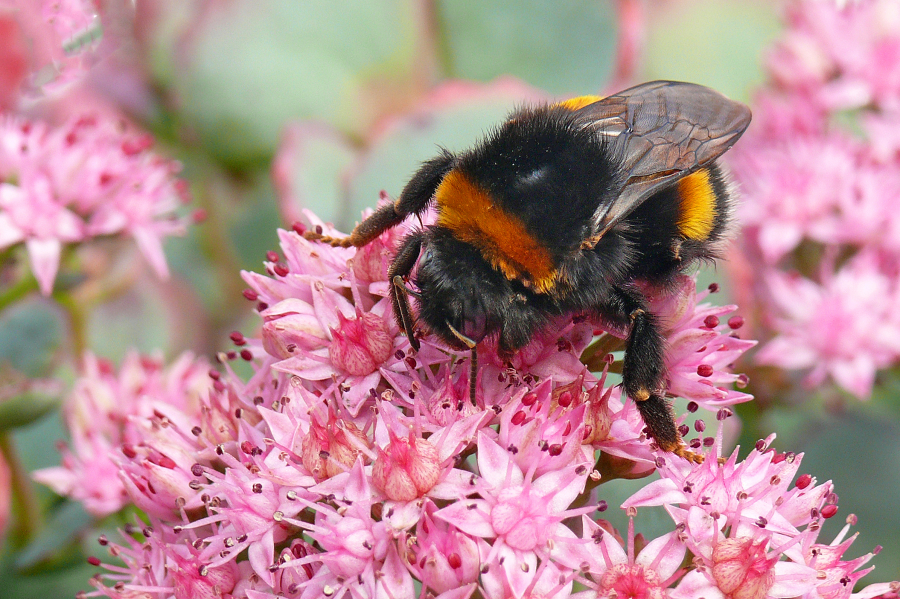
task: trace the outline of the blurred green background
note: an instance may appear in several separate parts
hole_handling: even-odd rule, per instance
[[[170,358],[186,348],[208,355],[231,346],[226,336],[235,329],[251,335],[259,322],[241,293],[240,269],[260,270],[266,251],[277,247],[276,229],[290,226],[304,207],[348,230],[364,208],[374,206],[382,189],[395,196],[411,173],[439,147],[464,149],[514,107],[526,101],[616,91],[609,86],[660,78],[686,80],[711,86],[738,100],[750,101],[752,90],[763,83],[762,52],[781,30],[776,4],[757,0],[679,0],[631,2],[592,0],[353,0],[342,2],[320,0],[138,1],[132,18],[119,33],[130,43],[84,83],[79,93],[110,102],[157,136],[160,150],[182,161],[196,201],[208,217],[185,238],[168,240],[166,253],[175,276],[167,283],[123,268],[129,283],[121,293],[107,293],[86,312],[89,348],[116,361],[132,346],[147,352],[161,347]],[[893,507],[900,492],[900,431],[896,401],[900,380],[887,380],[869,403],[847,402],[841,414],[825,409],[829,396],[788,397],[775,407],[742,406],[744,453],[764,434],[778,432],[778,451],[807,452],[801,471],[836,483],[842,509],[819,539],[832,539],[849,513],[858,514],[861,538],[848,554],[852,558],[883,544],[868,583],[900,578],[900,516]],[[23,548],[7,543],[0,567],[0,597],[72,597],[96,570],[83,561],[97,550],[96,536],[118,522],[94,523],[78,508],[41,489],[40,499],[53,515],[36,541]],[[20,372],[71,381],[73,366],[67,319],[51,300],[33,299],[0,314],[0,359],[9,359]],[[65,437],[56,411],[15,432],[20,456],[31,470],[59,463],[52,440]],[[627,33],[618,14],[629,7],[638,11],[637,53],[631,72],[616,73],[617,40]],[[627,522],[615,507],[647,480],[602,484],[598,494],[613,507],[606,514],[621,530]],[[669,519],[659,511],[641,510],[636,527],[652,537],[672,529]],[[728,302],[727,267],[701,277],[720,282],[726,291],[715,298]]]

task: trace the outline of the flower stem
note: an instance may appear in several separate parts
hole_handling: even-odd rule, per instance
[[[17,515],[14,521],[13,528],[7,536],[9,542],[21,547],[27,544],[35,535],[42,526],[42,516],[31,480],[18,455],[11,435],[6,431],[0,431],[0,450],[9,467],[11,475],[11,492],[13,513]]]
[[[69,316],[71,331],[73,355],[78,359],[82,356],[87,348],[87,312],[83,304],[79,302],[69,293],[62,293],[58,294],[54,294],[54,298],[63,308]]]
[[[0,312],[29,294],[38,290],[37,280],[31,274],[20,277],[16,282],[6,288],[0,295]]]
[[[581,354],[580,361],[592,372],[598,372],[603,370],[606,365],[606,356],[615,351],[623,349],[625,344],[624,340],[609,334],[605,334],[589,345]],[[616,371],[612,368],[610,368],[611,373]]]

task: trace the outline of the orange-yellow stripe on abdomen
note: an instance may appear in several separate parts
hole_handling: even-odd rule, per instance
[[[713,229],[717,215],[716,198],[708,170],[700,170],[681,179],[678,183],[678,194],[680,205],[679,216],[677,225],[680,232],[685,238],[701,241],[707,240]]]
[[[447,229],[458,239],[477,248],[485,259],[509,279],[517,279],[531,286],[535,291],[543,293],[550,291],[555,285],[556,270],[550,253],[527,230],[523,222],[516,216],[505,211],[493,202],[489,194],[459,170],[453,170],[444,177],[435,194],[438,211],[438,225]]]

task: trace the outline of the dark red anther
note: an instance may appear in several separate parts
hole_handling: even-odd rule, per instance
[[[727,324],[732,330],[736,330],[740,328],[744,325],[744,317],[737,315],[728,319]]]
[[[124,153],[129,156],[133,156],[150,148],[153,144],[153,138],[149,135],[144,135],[134,139],[125,141],[121,144],[121,148]]]
[[[805,489],[811,484],[812,480],[812,476],[809,474],[804,474],[799,476],[795,483],[795,486],[800,489]]]
[[[157,461],[157,465],[164,468],[169,469],[175,469],[177,465],[176,462],[167,456],[161,456]]]

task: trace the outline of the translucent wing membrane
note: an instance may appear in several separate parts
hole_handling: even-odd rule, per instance
[[[596,236],[600,236],[611,228],[650,195],[683,177],[712,163],[738,140],[750,123],[751,115],[748,107],[704,86],[682,82],[656,81],[634,87],[578,109],[574,115],[579,126],[592,129],[607,146],[614,163],[621,166],[618,175],[621,191],[612,202],[602,204],[594,217]]]

